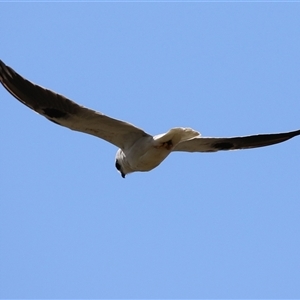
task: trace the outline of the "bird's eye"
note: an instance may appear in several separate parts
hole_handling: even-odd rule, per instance
[[[118,170],[120,171],[121,167],[117,160],[116,159],[115,166],[117,169]]]

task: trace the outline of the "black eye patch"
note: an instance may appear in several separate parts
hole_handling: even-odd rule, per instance
[[[116,159],[115,166],[117,169],[118,170],[120,171],[121,169],[121,167],[117,160]]]

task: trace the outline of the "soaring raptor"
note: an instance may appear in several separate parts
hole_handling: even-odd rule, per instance
[[[266,146],[283,142],[300,134],[300,130],[282,133],[270,134],[262,134],[249,136],[225,138],[207,137],[202,137],[199,132],[189,128],[178,127],[170,129],[168,132],[154,136],[131,124],[120,120],[109,117],[99,112],[87,108],[76,103],[61,95],[33,83],[22,77],[11,68],[7,66],[0,60],[0,79],[1,83],[8,92],[23,104],[55,123],[69,128],[78,131],[93,135],[105,140],[113,144],[119,148],[116,154],[115,165],[123,178],[125,178],[126,174],[138,171],[149,171],[157,167],[172,151],[199,152],[213,152],[221,150],[227,150],[246,149]]]

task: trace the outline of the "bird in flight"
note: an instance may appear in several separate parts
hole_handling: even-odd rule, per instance
[[[131,124],[108,116],[80,105],[59,94],[31,82],[24,78],[0,60],[0,80],[5,89],[13,96],[22,103],[51,121],[59,125],[67,127],[73,130],[93,135],[113,144],[119,148],[116,154],[115,161],[115,166],[123,178],[129,173],[140,171],[149,171],[157,167],[172,151],[197,152],[214,152],[222,150],[228,150],[247,149],[266,146],[283,142],[296,136],[300,135],[300,130],[288,132],[272,134],[263,134],[247,136],[223,138],[221,137],[202,137],[199,132],[190,128],[180,127],[172,128],[168,132],[154,136]]]

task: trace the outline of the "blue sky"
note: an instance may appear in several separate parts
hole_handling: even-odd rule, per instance
[[[122,179],[114,167],[115,147],[99,139],[55,125],[19,103],[1,87],[0,152],[0,298],[276,298],[300,298],[300,230],[299,137],[275,146],[250,150],[209,154],[174,153],[158,167],[149,173],[135,173]],[[233,136],[294,130],[300,128],[300,55],[300,3],[14,3],[0,3],[1,52],[0,59],[30,80],[60,93],[83,105],[132,123],[153,134],[162,133],[176,126],[188,126],[200,131],[205,136]]]

